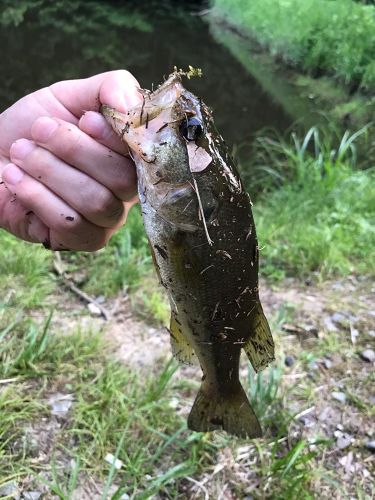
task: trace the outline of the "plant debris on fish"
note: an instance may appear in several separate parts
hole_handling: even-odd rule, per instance
[[[239,365],[241,349],[245,351],[256,372],[265,367],[274,359],[274,346],[272,336],[259,299],[258,288],[258,266],[259,252],[250,200],[221,136],[216,131],[209,108],[198,98],[184,88],[182,81],[183,72],[177,70],[154,92],[142,91],[143,103],[124,114],[102,105],[102,112],[114,129],[130,147],[137,169],[139,197],[146,231],[161,284],[166,289],[171,307],[170,339],[174,356],[184,363],[199,362],[203,372],[202,384],[188,419],[188,428],[199,431],[222,429],[233,435],[252,438],[261,436],[261,428],[239,380]]]

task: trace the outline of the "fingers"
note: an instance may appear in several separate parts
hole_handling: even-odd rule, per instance
[[[99,74],[89,78],[84,79],[59,82],[52,85],[49,88],[57,100],[74,115],[79,118],[85,111],[90,110],[99,111],[100,104],[106,104],[116,108],[120,111],[125,111],[137,105],[142,99],[138,91],[139,85],[137,81],[132,74],[125,70],[118,70]]]
[[[113,232],[111,229],[103,228],[91,223],[43,184],[27,174],[16,165],[11,163],[5,167],[2,176],[7,188],[18,204],[32,212],[49,230],[49,243],[51,248],[56,250],[60,249],[83,250],[89,251],[96,250],[104,246]]]
[[[33,212],[23,206],[11,192],[7,188],[3,181],[0,185],[0,212],[1,216],[0,227],[5,229],[25,241],[42,243],[48,241],[49,237],[49,229]]]
[[[123,141],[120,138],[113,130],[105,118],[99,113],[91,111],[87,111],[81,118],[78,125],[82,131],[110,149],[122,155],[128,155],[129,151],[127,144]]]
[[[35,121],[31,129],[31,135],[35,142],[55,155],[67,164],[72,165],[108,188],[115,196],[124,201],[131,200],[136,191],[136,177],[134,165],[131,159],[109,149],[104,145],[99,143],[75,126],[62,120],[43,117]]]
[[[124,205],[109,189],[79,170],[67,164],[45,149],[26,139],[20,139],[13,144],[10,152],[12,161],[20,167],[33,178],[43,184],[93,224],[103,227],[116,227],[123,216],[124,210]]]

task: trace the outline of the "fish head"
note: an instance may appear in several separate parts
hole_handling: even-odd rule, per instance
[[[126,113],[121,113],[107,106],[102,106],[101,111],[117,134],[124,139],[130,148],[136,163],[146,163],[145,168],[160,181],[161,175],[160,168],[164,169],[165,180],[178,181],[185,177],[188,172],[198,172],[204,170],[212,161],[212,154],[208,153],[207,148],[202,147],[210,118],[208,109],[199,98],[184,88],[181,81],[181,76],[180,72],[175,72],[159,87],[154,91],[140,90],[144,101]]]
[[[137,168],[140,198],[142,202],[142,193],[147,190],[148,201],[160,211],[167,210],[170,217],[186,219],[195,227],[201,226],[196,188],[192,174],[203,172],[212,164],[215,152],[210,149],[207,138],[210,134],[211,115],[208,107],[196,96],[184,88],[179,71],[174,73],[154,91],[140,90],[143,98],[141,103],[126,113],[120,113],[107,106],[102,106],[101,111],[117,134],[128,144]],[[200,197],[201,209],[210,215],[218,203],[209,186],[200,188]]]

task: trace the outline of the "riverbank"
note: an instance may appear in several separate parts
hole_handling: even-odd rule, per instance
[[[293,119],[303,121],[307,127],[328,119],[346,128],[359,128],[375,117],[375,102],[374,98],[375,82],[373,63],[371,53],[374,43],[371,31],[368,27],[375,23],[368,14],[369,10],[365,8],[366,16],[363,16],[364,27],[357,26],[357,30],[363,29],[362,50],[355,45],[347,47],[353,34],[348,34],[345,44],[348,53],[345,59],[357,57],[361,62],[352,60],[351,64],[356,68],[356,72],[345,70],[335,62],[337,58],[342,59],[341,49],[344,44],[329,39],[330,34],[327,29],[318,29],[317,25],[328,21],[316,15],[312,24],[302,22],[303,15],[307,15],[305,9],[291,8],[293,2],[286,4],[279,2],[277,10],[274,3],[267,9],[263,3],[257,2],[246,3],[239,0],[232,2],[218,0],[213,2],[213,8],[206,17],[215,40],[224,45],[231,53],[276,101],[280,103]],[[335,32],[340,39],[344,37],[346,25],[341,25],[342,32]],[[315,54],[318,49],[323,51],[319,57]],[[330,48],[330,52],[324,53],[327,44]],[[364,6],[346,6],[356,9]],[[332,47],[337,47],[337,54],[333,51]],[[345,4],[355,3],[349,0]]]

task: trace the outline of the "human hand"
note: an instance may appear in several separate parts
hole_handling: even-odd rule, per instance
[[[0,115],[0,226],[23,240],[42,243],[55,250],[64,249],[92,251],[103,247],[116,229],[124,223],[128,209],[135,200],[136,188],[136,177],[133,163],[128,155],[127,147],[114,133],[103,117],[98,113],[100,104],[107,104],[123,112],[138,104],[142,99],[137,90],[139,84],[130,73],[123,69],[100,74],[86,79],[59,82],[23,97]]]

